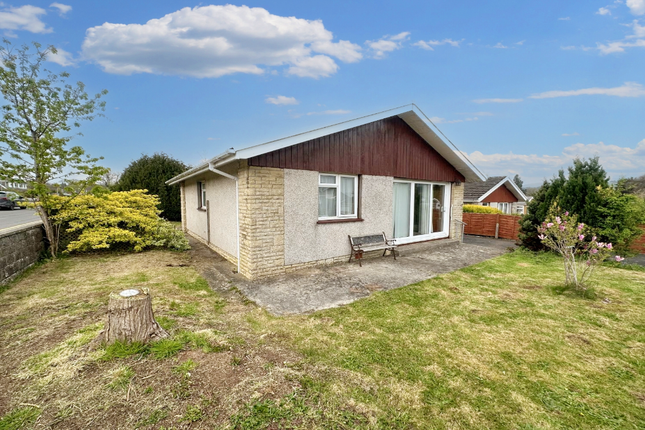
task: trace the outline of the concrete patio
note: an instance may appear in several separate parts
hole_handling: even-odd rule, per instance
[[[362,268],[358,263],[344,263],[301,270],[293,273],[255,281],[250,281],[234,272],[234,266],[199,242],[191,240],[191,256],[193,263],[214,289],[224,293],[235,287],[250,300],[275,315],[300,314],[340,306],[368,296],[375,291],[388,290],[408,285],[487,260],[507,252],[509,247],[514,247],[514,241],[467,236],[463,244],[453,240],[444,240],[401,246],[396,261],[390,256],[364,259]]]

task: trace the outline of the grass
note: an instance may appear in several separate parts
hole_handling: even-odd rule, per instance
[[[472,428],[554,429],[559,428],[645,428],[645,271],[609,264],[597,272],[594,299],[585,298],[561,287],[564,277],[560,261],[552,255],[517,252],[397,290],[380,292],[350,305],[301,316],[275,318],[235,294],[220,296],[188,265],[186,254],[155,251],[133,255],[72,257],[42,264],[0,293],[0,355],[11,379],[2,380],[12,398],[0,398],[0,430],[48,426],[60,428],[210,428],[233,429],[297,428],[351,429]],[[151,289],[156,319],[171,337],[147,345],[118,343],[107,346],[95,342],[101,330],[109,292],[142,285]]]
[[[559,260],[551,255],[516,252],[466,269],[400,289],[377,294],[344,307],[288,319],[258,318],[258,332],[273,332],[292,341],[310,364],[327,369],[307,382],[326,399],[336,397],[370,411],[376,424],[387,423],[386,427],[575,428],[643,428],[645,424],[645,342],[643,312],[645,308],[645,276],[640,272],[606,268],[596,279],[596,300],[585,299],[559,287],[564,279]]]

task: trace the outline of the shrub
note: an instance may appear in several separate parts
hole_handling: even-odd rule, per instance
[[[55,196],[56,204],[52,218],[57,225],[64,229],[66,234],[75,235],[66,247],[66,252],[108,249],[115,245],[125,245],[137,252],[149,247],[156,246],[179,250],[188,249],[188,243],[182,233],[178,231],[167,221],[160,219],[157,207],[158,197],[146,194],[146,190],[135,190],[127,192],[117,192],[98,195],[92,194],[81,195],[74,198]]]
[[[474,213],[495,214],[504,214],[501,210],[494,208],[486,206],[464,204],[463,207],[463,212],[466,213]]]
[[[568,167],[568,177],[561,169],[557,177],[543,183],[542,187],[535,193],[534,198],[528,205],[528,212],[519,223],[521,227],[519,237],[524,247],[534,250],[544,249],[544,245],[538,237],[538,229],[546,218],[554,204],[578,215],[579,222],[596,227],[600,242],[611,243],[621,252],[627,249],[632,241],[642,233],[637,226],[645,220],[645,208],[642,199],[626,193],[623,186],[614,187],[609,185],[609,179],[596,157],[589,160],[574,160],[573,166]]]
[[[579,292],[586,293],[588,289],[587,282],[597,265],[605,260],[611,254],[613,247],[611,243],[600,242],[588,226],[583,223],[578,223],[578,217],[567,212],[561,213],[555,204],[549,215],[538,229],[540,239],[545,246],[557,252],[563,257],[565,273],[565,283],[567,287],[572,287]],[[624,259],[616,255],[615,259],[618,263]]]
[[[144,155],[137,160],[133,161],[123,172],[118,183],[114,188],[118,191],[126,191],[142,189],[146,189],[159,197],[157,206],[161,211],[161,215],[165,218],[172,221],[177,221],[181,220],[181,208],[179,187],[166,185],[165,182],[175,176],[189,169],[185,164],[163,153],[159,154],[157,153],[152,156]]]

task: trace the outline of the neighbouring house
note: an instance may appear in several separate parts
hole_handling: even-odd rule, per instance
[[[348,235],[357,236],[384,232],[399,245],[460,236],[464,183],[482,181],[484,177],[434,126],[415,105],[408,105],[239,150],[231,149],[171,179],[167,183],[180,185],[183,229],[238,266],[238,271],[251,279],[280,274],[306,267],[346,260],[350,253]]]
[[[515,183],[509,177],[501,176],[490,177],[482,182],[471,182],[465,184],[464,193],[464,204],[469,204],[487,206],[501,210],[504,214],[525,214],[527,205],[529,199]]]
[[[19,182],[15,180],[0,180],[0,190],[12,191],[17,192],[23,192],[27,190],[28,189],[27,184]]]

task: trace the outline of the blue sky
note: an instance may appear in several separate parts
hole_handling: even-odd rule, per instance
[[[105,157],[104,164],[118,172],[142,154],[164,152],[192,165],[232,147],[239,148],[413,102],[487,175],[520,174],[528,185],[538,184],[569,164],[574,157],[598,156],[613,179],[645,174],[645,0],[529,1],[323,1],[247,1],[243,3],[194,3],[182,1],[55,1],[3,2],[0,7],[0,30],[15,46],[33,41],[56,46],[60,51],[47,66],[53,71],[68,70],[72,80],[85,82],[90,93],[108,89],[106,118],[81,125],[83,136],[74,140],[92,155]]]

